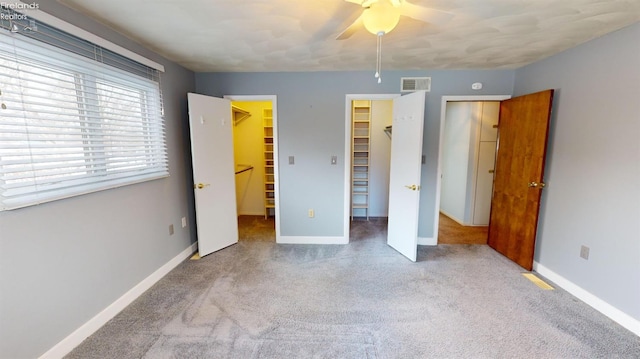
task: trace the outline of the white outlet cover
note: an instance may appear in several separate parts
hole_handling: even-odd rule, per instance
[[[473,83],[471,87],[474,90],[478,90],[482,89],[483,85],[482,83],[478,82],[477,83]]]

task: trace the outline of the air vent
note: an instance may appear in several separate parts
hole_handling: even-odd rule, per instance
[[[402,77],[401,80],[401,92],[410,92],[422,90],[429,92],[431,84],[431,77]]]

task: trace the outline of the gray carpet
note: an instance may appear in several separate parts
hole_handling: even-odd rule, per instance
[[[419,263],[411,263],[386,245],[384,222],[355,223],[351,243],[347,245],[279,245],[265,241],[242,242],[197,261],[186,261],[69,354],[67,358],[640,358],[640,339],[562,290],[546,291],[540,289],[523,277],[521,269],[485,245],[446,245],[419,248]]]

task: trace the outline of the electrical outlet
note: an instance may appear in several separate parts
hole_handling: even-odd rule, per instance
[[[308,217],[310,218],[314,218],[314,216],[315,214],[313,209],[309,209],[308,212]]]
[[[186,217],[182,217],[181,222],[182,220],[181,224],[182,222],[182,228],[185,228],[187,226],[187,222]]]
[[[331,165],[336,165],[337,163],[337,157],[336,155],[332,155],[331,158]]]
[[[580,253],[580,257],[586,260],[588,260],[589,256],[589,251],[590,251],[589,247],[582,245],[581,248]]]
[[[170,225],[169,226],[169,235],[173,235],[174,233],[174,225],[172,224]]]

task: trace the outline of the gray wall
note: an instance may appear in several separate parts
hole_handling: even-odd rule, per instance
[[[519,95],[549,88],[556,89],[545,178],[548,186],[543,192],[542,204],[535,260],[541,264],[636,319],[640,320],[640,100],[640,24],[636,24],[547,59],[520,69],[516,73],[514,94]],[[590,247],[589,261],[579,257],[581,244]]]
[[[370,173],[369,184],[369,216],[374,217],[388,217],[388,212],[389,183],[390,165],[391,139],[384,130],[386,126],[392,125],[393,115],[393,102],[390,100],[375,100],[371,102],[371,124],[370,143],[371,147],[369,169]]]
[[[427,95],[423,147],[427,163],[423,166],[419,237],[432,237],[434,212],[441,97],[445,95],[496,95],[512,93],[514,70],[473,71],[469,70],[437,70],[433,71],[384,71],[382,84],[377,84],[373,76],[373,71],[340,72],[279,73],[196,73],[196,87],[198,93],[220,97],[226,95],[277,95],[279,138],[281,235],[286,236],[343,236],[344,162],[345,94],[399,93],[401,76],[431,76],[433,89]],[[470,90],[473,82],[482,82],[485,86],[479,91]],[[338,155],[338,166],[330,165],[330,155]],[[295,165],[288,165],[286,160],[291,154],[296,157]],[[306,212],[310,208],[315,209],[315,218],[309,219]]]
[[[168,261],[190,246],[195,240],[193,217],[189,212],[192,207],[189,153],[186,93],[195,89],[194,74],[148,51],[100,25],[51,1],[39,3],[41,9],[164,65],[167,71],[161,80],[165,106],[170,178],[157,180],[11,211],[0,212],[0,356],[4,358],[35,358],[47,351]],[[180,224],[182,216],[188,216],[190,225],[183,230]],[[169,237],[168,224],[175,224],[175,234]]]

